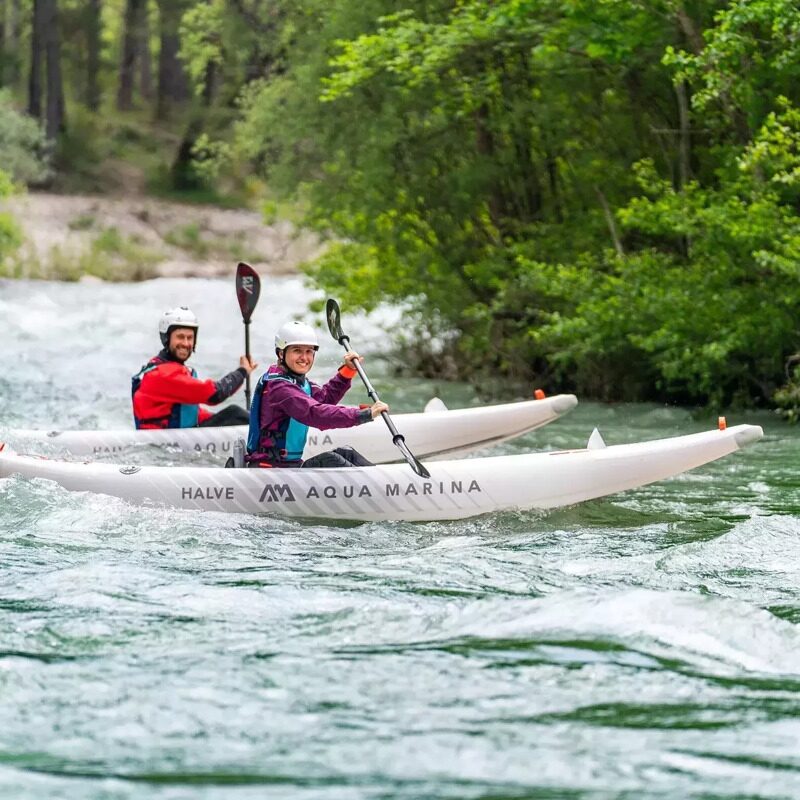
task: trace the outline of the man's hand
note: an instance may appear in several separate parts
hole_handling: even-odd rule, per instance
[[[254,371],[258,366],[258,364],[248,357],[243,355],[244,356],[240,356],[239,366],[245,370],[248,375]]]

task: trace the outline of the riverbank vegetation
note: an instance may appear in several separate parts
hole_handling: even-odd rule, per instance
[[[438,362],[485,386],[510,379],[599,398],[690,403],[780,405],[795,414],[800,388],[792,372],[800,315],[800,10],[794,0],[458,0],[433,5],[423,2],[286,0],[158,0],[36,1],[62,13],[62,29],[84,18],[85,53],[64,48],[69,101],[59,118],[58,88],[47,87],[39,115],[52,143],[56,180],[93,173],[77,142],[108,143],[90,132],[113,107],[119,120],[147,116],[173,135],[152,141],[146,185],[166,191],[261,199],[266,211],[284,203],[331,244],[308,268],[310,277],[352,309],[389,301],[407,306],[406,348],[408,368],[427,371]],[[87,132],[75,139],[72,120],[81,120]],[[17,84],[30,66],[17,62]]]

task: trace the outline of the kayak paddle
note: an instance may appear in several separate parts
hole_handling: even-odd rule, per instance
[[[429,479],[430,475],[426,468],[411,452],[405,442],[404,438],[397,430],[388,412],[384,411],[380,414],[384,419],[393,437],[393,442],[400,450],[404,457],[415,473],[424,478]],[[326,303],[326,314],[329,330],[332,336],[346,351],[350,349],[350,341],[348,336],[342,331],[340,310],[337,301],[331,298]],[[381,400],[371,384],[360,363],[357,359],[354,363],[357,371],[367,390],[369,396],[375,403]]]
[[[245,328],[245,355],[250,360],[250,347],[249,330],[250,320],[260,295],[260,278],[254,269],[248,264],[244,262],[239,262],[236,272],[236,288],[237,298]],[[245,397],[247,410],[250,411],[251,396],[250,373],[246,377]]]

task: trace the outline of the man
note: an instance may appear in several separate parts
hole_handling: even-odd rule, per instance
[[[163,349],[145,365],[132,379],[132,401],[136,429],[186,428],[201,426],[241,425],[248,422],[249,416],[243,408],[231,405],[214,414],[198,404],[216,405],[234,394],[257,365],[245,356],[240,357],[238,368],[218,380],[198,380],[196,371],[185,363],[195,350],[199,326],[197,318],[189,308],[184,306],[166,311],[160,319],[158,329]]]
[[[309,467],[313,468],[371,466],[370,462],[352,448],[340,448],[319,454],[304,462],[302,456],[309,426],[321,429],[346,428],[370,422],[389,408],[381,400],[364,409],[337,405],[350,388],[353,376],[357,374],[355,362],[362,359],[356,352],[348,351],[337,373],[321,387],[306,378],[313,365],[319,345],[315,330],[302,322],[294,321],[282,325],[275,337],[276,362],[260,379],[255,390],[251,409],[246,461],[252,467]]]

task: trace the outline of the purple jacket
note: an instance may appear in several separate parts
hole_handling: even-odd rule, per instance
[[[287,419],[293,419],[304,425],[322,430],[352,427],[372,420],[371,409],[361,409],[336,405],[351,387],[351,380],[338,372],[322,387],[310,381],[311,395],[306,394],[298,385],[287,380],[271,380],[265,382],[260,404],[260,431],[276,431]],[[274,363],[268,370],[268,375],[287,375],[286,370]]]

